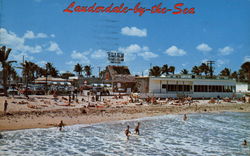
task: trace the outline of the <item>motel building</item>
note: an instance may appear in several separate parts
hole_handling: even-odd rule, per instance
[[[225,77],[217,77],[213,79],[205,78],[204,76],[186,75],[167,75],[169,76],[161,77],[136,77],[137,83],[137,87],[142,97],[152,96],[156,97],[165,98],[170,97],[175,98],[189,96],[195,98],[210,98],[212,97],[217,98],[218,96],[222,98],[225,97],[231,97],[235,96],[236,86],[236,81],[232,79],[229,79]]]

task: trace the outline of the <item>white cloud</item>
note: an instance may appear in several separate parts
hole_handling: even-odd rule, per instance
[[[136,27],[124,27],[121,29],[121,33],[124,35],[130,36],[145,37],[147,36],[147,29],[140,29]]]
[[[118,48],[118,51],[122,51],[121,52],[129,54],[130,53],[137,53],[141,51],[142,49],[139,45],[135,44],[132,44],[127,47],[123,48],[122,47]]]
[[[71,58],[74,60],[80,61],[78,62],[81,64],[89,64],[90,62],[90,61],[84,52],[83,53],[79,52],[78,52],[74,50],[71,54]]]
[[[201,60],[201,63],[205,63],[209,60],[208,59],[205,59]]]
[[[44,65],[48,63],[47,62],[43,60],[41,61],[37,61],[36,64],[43,67],[44,66],[46,66]]]
[[[215,64],[219,67],[223,66],[224,65],[229,64],[229,60],[223,60],[219,59],[217,60],[216,60]]]
[[[66,65],[74,66],[75,65],[80,62],[74,61],[69,61],[65,63],[67,64]]]
[[[59,46],[56,42],[50,41],[50,45],[47,50],[53,52],[57,52],[55,53],[59,55],[63,53]]]
[[[231,47],[227,46],[225,47],[221,49],[221,48],[218,50],[221,55],[229,55],[235,50]]]
[[[177,47],[173,45],[174,46],[172,46],[165,51],[165,53],[169,55],[170,56],[181,56],[186,55],[187,52],[182,49],[180,49]]]
[[[55,38],[55,34],[51,34],[50,37]]]
[[[25,44],[25,38],[23,37],[19,37],[14,33],[10,31],[9,32],[5,29],[4,28],[0,28],[0,35],[2,39],[0,40],[0,44],[2,44],[12,48],[14,50],[20,51],[22,52],[39,53],[43,50],[41,45],[30,46]],[[26,37],[33,37],[31,36],[35,34],[32,34],[30,31],[29,34],[26,35]]]
[[[200,44],[195,48],[198,50],[204,52],[208,52],[212,50],[212,48],[207,45],[208,44],[202,43]]]
[[[142,52],[144,53],[139,53],[138,55],[143,57],[145,60],[149,60],[149,59],[158,57],[158,55],[151,52]]]
[[[14,52],[10,53],[10,60],[14,60],[18,62],[23,62],[23,58],[25,60],[31,61],[34,60],[34,57],[29,55],[25,52],[20,52],[22,53],[18,52]]]
[[[47,34],[43,33],[38,33],[36,36],[35,33],[32,31],[28,30],[28,32],[27,30],[23,37],[25,39],[29,39],[42,38],[46,38],[49,36]]]
[[[43,33],[38,33],[36,37],[39,38],[47,38],[49,36],[47,34]]]
[[[132,44],[127,47],[122,47],[118,48],[119,53],[120,52],[123,52],[125,56],[125,60],[126,62],[135,60],[137,56],[143,57],[144,60],[149,60],[149,59],[158,57],[158,55],[152,52],[150,52],[150,49],[146,46],[142,46],[142,47],[137,44]]]
[[[250,56],[245,56],[244,58],[244,62],[250,62]]]
[[[107,55],[106,51],[102,50],[103,49],[99,49],[97,50],[93,52],[92,51],[91,58],[96,59],[105,59],[103,58],[107,57]]]

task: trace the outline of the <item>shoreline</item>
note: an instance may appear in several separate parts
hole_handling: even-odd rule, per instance
[[[199,104],[189,106],[185,105],[182,106],[164,105],[159,104],[155,105],[141,105],[129,106],[117,107],[99,108],[93,107],[87,108],[83,107],[79,108],[65,108],[57,109],[39,110],[11,111],[9,115],[5,115],[2,113],[0,113],[0,131],[6,131],[26,129],[40,128],[44,128],[57,127],[58,124],[62,119],[66,126],[81,124],[91,124],[109,122],[124,120],[129,120],[142,118],[147,117],[158,116],[172,114],[211,113],[222,112],[250,112],[250,103],[232,103],[210,104],[206,103],[201,104],[197,103]]]

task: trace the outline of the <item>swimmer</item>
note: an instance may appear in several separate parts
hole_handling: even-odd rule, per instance
[[[246,146],[247,145],[247,141],[245,139],[242,144],[242,145]]]
[[[128,124],[126,131],[125,129],[125,134],[127,137],[127,139],[129,139],[129,135],[132,133],[129,131],[129,126]]]
[[[187,115],[185,113],[183,119],[185,122],[187,119]]]
[[[64,124],[62,120],[61,121],[58,126],[60,131],[62,131],[62,127],[64,127]]]
[[[139,121],[137,125],[135,128],[135,134],[139,135],[139,131],[140,123]]]

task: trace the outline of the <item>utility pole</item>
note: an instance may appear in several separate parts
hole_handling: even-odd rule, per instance
[[[214,72],[213,68],[213,64],[215,64],[215,61],[208,61],[206,62],[207,64],[208,67],[209,65],[210,77],[213,77],[213,72]]]
[[[24,72],[24,68],[23,66],[22,77],[22,82],[24,85],[25,80],[24,82],[24,74],[23,70]],[[24,54],[23,56],[23,60],[22,61],[24,66],[24,61],[25,63],[24,58]]]
[[[101,67],[100,66],[96,67],[99,69],[99,73],[98,77],[100,78],[100,73]]]
[[[45,89],[45,93],[47,96],[48,88],[48,83],[47,85],[48,77],[48,65],[47,64],[49,63],[45,64],[45,66],[46,70],[45,68],[46,74],[45,72],[46,80]]]

